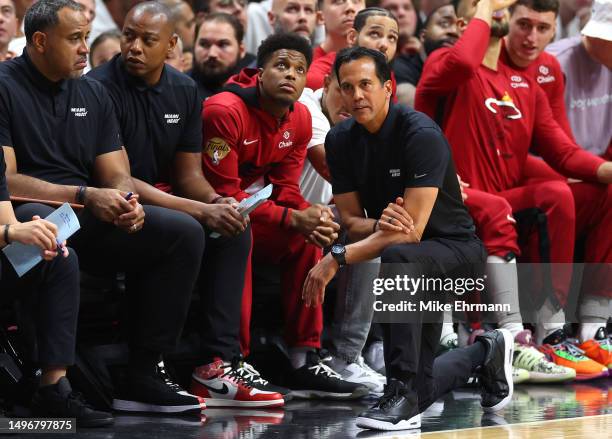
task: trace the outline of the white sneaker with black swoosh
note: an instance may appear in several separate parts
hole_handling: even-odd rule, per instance
[[[192,375],[191,393],[204,398],[208,407],[280,407],[284,405],[284,400],[282,395],[276,392],[265,391],[257,388],[246,378],[242,370],[242,361],[237,360],[230,362],[225,362],[219,358],[212,363],[196,368]]]

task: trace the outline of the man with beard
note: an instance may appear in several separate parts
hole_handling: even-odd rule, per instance
[[[418,87],[415,106],[433,116],[440,115],[440,122],[453,148],[458,172],[481,196],[477,204],[481,206],[509,205],[514,212],[537,208],[546,216],[546,226],[543,232],[551,245],[543,256],[553,262],[573,262],[575,231],[588,231],[587,251],[591,262],[609,262],[612,258],[612,238],[608,232],[612,226],[610,183],[612,179],[612,164],[582,150],[570,139],[553,118],[545,92],[528,76],[498,60],[502,49],[501,38],[508,32],[508,13],[505,8],[513,4],[512,0],[482,0],[474,7],[466,0],[458,3],[456,14],[464,20],[472,20],[455,46],[438,50],[428,58]],[[563,332],[553,323],[564,318],[562,308],[566,304],[570,273],[557,273],[553,267],[553,294],[546,298],[537,298],[545,305],[539,310],[538,340],[555,363],[575,369],[577,377],[584,379],[596,377],[606,373],[606,368],[583,356],[570,346]],[[553,169],[568,177],[582,180],[586,183],[568,185],[565,181],[531,182],[524,171],[530,145]],[[605,297],[611,297],[610,283],[603,277],[591,279],[590,294]],[[518,249],[516,231],[509,227],[507,233],[494,232],[501,247]],[[598,186],[598,197],[585,203],[583,185]],[[537,245],[531,239],[529,251],[532,260],[537,260]],[[567,352],[577,352],[567,361]],[[474,198],[468,194],[467,202]]]
[[[321,20],[321,14],[317,9],[317,0],[273,0],[271,9],[268,13],[268,19],[275,33],[288,33],[292,32],[302,36],[312,43],[314,36],[315,27]]]
[[[194,53],[194,63],[190,76],[196,81],[201,101],[213,95],[220,92],[226,81],[234,74],[240,70],[239,64],[246,54],[242,39],[244,34],[242,26],[235,16],[223,13],[213,13],[205,17],[198,31]]]
[[[458,38],[457,19],[453,5],[442,5],[428,16],[423,28],[420,33],[419,38],[422,44],[418,53],[414,54],[402,54],[393,61],[392,67],[395,74],[398,86],[398,98],[399,102],[404,103],[410,106],[414,106],[414,97],[417,85],[423,68],[423,64],[426,58],[435,50],[441,47],[445,47],[452,46]]]

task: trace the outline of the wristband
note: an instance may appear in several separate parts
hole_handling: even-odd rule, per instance
[[[221,195],[219,195],[215,197],[211,200],[209,204],[216,204],[219,200],[223,198],[223,196]]]
[[[77,190],[76,196],[75,198],[77,203],[80,204],[85,204],[85,193],[86,195],[87,186],[79,186]]]
[[[9,235],[9,229],[10,225],[8,223],[4,228],[4,241],[6,245],[10,244]]]

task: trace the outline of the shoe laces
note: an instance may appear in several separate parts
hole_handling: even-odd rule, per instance
[[[543,370],[550,371],[554,369],[554,364],[546,360],[544,354],[531,346],[515,347],[517,354],[515,360],[516,366],[523,369],[535,371],[536,370]]]
[[[170,377],[165,368],[163,361],[157,364],[157,369],[158,375],[162,380],[166,386],[176,393],[180,392],[185,390],[181,386],[173,381]]]
[[[251,365],[245,361],[241,361],[240,365],[237,369],[238,373],[246,380],[250,381],[256,384],[260,384],[264,386],[268,384],[268,381],[262,378],[260,373]]]
[[[318,363],[312,366],[308,367],[308,369],[314,371],[314,374],[317,375],[321,374],[326,376],[330,378],[342,379],[340,374],[339,374],[326,364],[324,363],[331,361],[332,357],[328,356],[320,359]]]
[[[563,341],[553,346],[553,348],[558,349],[564,351],[578,359],[585,358],[585,352],[576,346],[568,340],[563,340]]]
[[[253,378],[252,380],[253,373],[258,374],[252,367],[244,368],[244,363],[240,357],[236,357],[238,358],[233,359],[229,366],[226,367],[226,371],[220,377],[229,377],[233,379],[240,384],[241,384],[250,389],[253,387]]]

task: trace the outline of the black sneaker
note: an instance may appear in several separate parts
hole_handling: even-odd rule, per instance
[[[331,357],[321,358],[318,352],[307,352],[305,365],[298,369],[294,369],[287,378],[287,385],[291,390],[292,395],[297,398],[314,399],[318,398],[344,400],[360,398],[369,394],[369,390],[366,386],[345,381],[325,363],[332,359]]]
[[[179,394],[189,396],[195,396],[190,394],[178,384],[175,382],[173,380],[166,370],[163,360],[160,360],[156,368],[158,375],[167,386],[173,391]]]
[[[131,377],[113,401],[113,409],[120,411],[133,412],[166,413],[196,413],[205,409],[205,404],[204,399],[190,394],[185,391],[179,386],[171,382],[167,383],[162,375],[159,374],[151,376],[145,376]]]
[[[250,364],[240,359],[240,366],[237,370],[239,375],[243,378],[253,387],[263,391],[281,394],[285,402],[292,400],[291,390],[285,387],[275,385],[264,379],[258,371]]]
[[[31,407],[32,415],[37,417],[54,418],[76,418],[77,427],[101,427],[109,425],[113,423],[113,417],[111,413],[96,410],[87,403],[79,392],[74,392],[67,378],[63,376],[56,384],[47,386],[41,387],[36,391],[32,399]]]
[[[505,329],[497,329],[478,336],[475,340],[484,344],[486,349],[485,360],[479,371],[480,381],[482,392],[481,406],[485,412],[490,413],[498,411],[505,407],[509,403],[512,398],[513,391],[512,368],[514,341],[511,333]]]
[[[387,431],[404,430],[420,428],[421,424],[421,419],[418,406],[418,398],[416,392],[410,390],[400,381],[392,378],[386,387],[383,395],[373,407],[360,414],[357,420],[357,427],[361,428]]]

